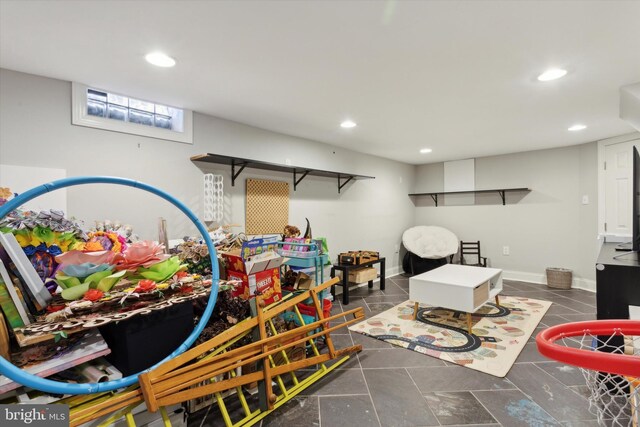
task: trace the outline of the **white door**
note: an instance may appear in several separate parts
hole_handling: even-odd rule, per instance
[[[605,231],[607,235],[616,235],[631,236],[632,230],[632,169],[633,165],[632,146],[640,147],[640,140],[633,140],[625,142],[605,146],[605,159],[606,163],[605,178]]]

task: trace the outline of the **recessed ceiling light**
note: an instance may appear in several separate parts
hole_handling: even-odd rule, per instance
[[[557,69],[553,68],[555,69],[550,69],[539,75],[538,78],[539,81],[549,81],[561,78],[567,74],[567,70],[561,69]]]
[[[350,120],[345,120],[339,125],[343,128],[352,128],[357,126],[358,125],[354,122]]]
[[[145,56],[146,61],[153,65],[161,67],[172,67],[177,63],[174,59],[163,53],[159,52],[152,52]]]
[[[433,152],[432,151],[432,149],[428,148],[422,148],[424,149],[420,149],[420,153],[424,154],[429,153]]]
[[[579,131],[587,128],[587,126],[582,124],[576,124],[568,128],[568,131]]]

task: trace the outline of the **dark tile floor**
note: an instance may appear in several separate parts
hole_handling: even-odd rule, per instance
[[[535,334],[548,326],[574,321],[595,319],[595,293],[579,290],[554,290],[542,285],[505,280],[503,295],[517,295],[548,300],[554,303],[506,377],[499,378],[397,347],[344,329],[333,336],[337,347],[362,343],[363,351],[257,424],[263,426],[309,427],[364,426],[530,426],[596,426],[595,417],[588,412],[584,381],[578,369],[548,360],[536,351]],[[388,279],[385,291],[360,287],[350,291],[351,302],[346,308],[363,307],[368,318],[408,299],[408,277],[396,276]],[[224,426],[217,408],[192,415],[188,426]],[[339,301],[334,301],[334,314],[344,309]]]

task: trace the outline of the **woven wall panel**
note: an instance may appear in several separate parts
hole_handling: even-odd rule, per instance
[[[284,227],[288,224],[289,214],[289,183],[275,181],[252,179],[247,179],[246,216],[246,234],[264,234],[283,233]]]

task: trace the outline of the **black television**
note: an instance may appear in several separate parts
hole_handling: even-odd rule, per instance
[[[632,233],[630,242],[618,245],[615,250],[626,251],[626,253],[614,257],[613,259],[628,258],[624,256],[633,254],[638,262],[640,262],[640,154],[638,149],[635,145],[632,149],[632,208],[631,229]]]
[[[633,146],[633,177],[632,202],[633,206],[632,217],[632,244],[631,251],[640,252],[640,154],[637,147]]]

